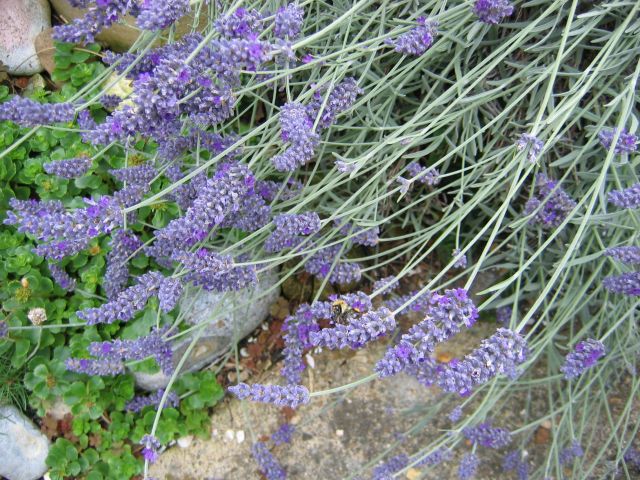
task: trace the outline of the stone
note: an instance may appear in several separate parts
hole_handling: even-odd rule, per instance
[[[36,53],[35,40],[38,34],[51,26],[51,14],[48,0],[2,0],[0,10],[0,62],[6,66],[8,73],[15,75],[29,75],[40,72],[44,69]]]
[[[53,28],[48,28],[39,33],[36,37],[34,43],[37,56],[43,68],[51,75],[55,69],[55,62],[54,58],[55,50],[54,42],[52,36]]]
[[[101,31],[96,37],[97,41],[107,44],[109,48],[117,52],[123,52],[128,51],[142,33],[136,25],[136,19],[131,16],[125,16],[121,21]],[[68,0],[50,0],[55,11],[62,17],[70,22],[74,19],[84,16],[86,9],[75,8],[70,4]],[[194,23],[194,15],[190,14],[185,16],[176,23],[175,33],[175,37],[178,38],[190,32]],[[206,26],[208,22],[207,13],[208,9],[203,8],[199,20],[198,27],[198,31],[202,31]]]
[[[49,451],[49,440],[32,423],[29,419],[12,405],[0,406],[0,450],[2,457],[0,464],[0,475],[9,480],[35,480],[41,478],[47,469],[45,461]]]
[[[255,287],[225,294],[201,291],[193,295],[185,294],[180,305],[186,322],[192,325],[203,325],[203,331],[182,367],[181,372],[185,373],[202,369],[227,352],[232,345],[248,335],[260,325],[268,315],[272,304],[277,301],[280,294],[278,271],[270,270],[259,277],[259,282]],[[148,391],[153,391],[167,386],[170,377],[160,372],[155,373],[133,372],[137,386]],[[197,334],[197,329],[173,344],[174,362],[177,364]]]

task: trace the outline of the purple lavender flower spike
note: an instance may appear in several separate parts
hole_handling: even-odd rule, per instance
[[[467,266],[467,258],[466,254],[458,258],[453,265],[453,268],[466,268]],[[454,258],[461,254],[461,249],[457,248],[453,250],[452,255]]]
[[[251,450],[253,456],[259,466],[260,472],[264,475],[267,480],[286,480],[286,473],[284,469],[273,455],[268,449],[265,443],[261,442],[257,442],[252,445]]]
[[[315,92],[313,99],[306,107],[308,116],[315,121],[319,117],[317,125],[319,129],[326,129],[334,123],[337,115],[351,108],[355,102],[358,95],[360,95],[365,92],[358,85],[356,80],[351,77],[347,77],[339,84],[329,92],[326,103],[323,109],[324,97],[323,93],[326,87],[322,87]]]
[[[271,435],[271,439],[276,446],[281,445],[287,443],[291,443],[292,437],[295,431],[295,426],[289,423],[284,423]]]
[[[528,352],[526,341],[518,333],[500,327],[493,336],[482,341],[480,347],[469,354],[462,361],[454,360],[445,365],[441,365],[438,373],[437,384],[445,391],[459,394],[463,396],[470,394],[474,387],[485,383],[498,374],[504,374],[513,379],[517,376],[516,367],[525,361]]]
[[[350,241],[356,244],[373,247],[377,245],[379,241],[379,226],[369,228],[365,227],[362,228],[353,226],[352,224],[347,222],[343,226],[341,219],[335,219],[334,222],[335,226],[339,228],[339,233],[345,236],[351,235]]]
[[[8,326],[5,320],[0,320],[0,339],[6,338],[8,334]]]
[[[412,327],[407,333],[403,334],[398,344],[389,348],[382,359],[377,363],[375,369],[379,376],[384,377],[398,373],[411,364],[420,364],[428,360],[435,349],[436,344],[447,340],[460,331],[463,326],[470,328],[478,318],[478,312],[465,289],[454,289],[452,290],[445,290],[444,295],[432,294],[428,297],[425,319]]]
[[[85,157],[80,157],[78,158],[49,162],[42,165],[46,173],[58,176],[59,177],[69,179],[81,177],[86,174],[92,165],[92,159]]]
[[[124,288],[127,282],[129,275],[129,271],[126,259],[142,246],[142,243],[134,233],[126,230],[118,230],[113,234],[110,246],[111,249],[107,256],[107,266],[103,285],[108,299],[114,299]]]
[[[437,35],[438,22],[421,17],[417,19],[418,26],[408,32],[403,34],[396,39],[387,39],[385,43],[393,47],[395,51],[406,55],[419,56],[426,52],[433,44]]]
[[[609,276],[603,279],[602,284],[606,289],[612,293],[621,294],[632,296],[640,296],[640,272],[628,272],[619,275]]]
[[[55,40],[71,43],[93,42],[95,37],[102,29],[110,26],[116,22],[132,8],[132,4],[130,0],[99,0],[89,7],[89,11],[82,17],[76,19],[70,24],[55,26],[53,36]]]
[[[535,216],[530,221],[539,224],[546,229],[551,229],[559,226],[565,219],[570,211],[576,207],[576,202],[561,188],[557,186],[557,182],[549,178],[543,174],[539,174],[536,178],[536,196],[533,197],[526,203],[524,212],[526,216],[536,212]]]
[[[254,9],[250,10],[240,7],[233,12],[215,21],[215,29],[223,36],[229,38],[242,38],[247,39],[253,35],[258,35],[260,32],[260,28],[263,18],[261,13]]]
[[[444,462],[449,461],[452,457],[452,451],[447,448],[440,448],[421,459],[415,466],[434,466]]]
[[[159,172],[150,164],[143,164],[135,166],[118,169],[112,169],[108,172],[118,180],[129,184],[144,185],[149,185]]]
[[[527,159],[532,163],[536,162],[544,146],[544,142],[539,139],[533,135],[526,133],[521,134],[521,135],[516,143],[517,150],[522,151],[528,148]]]
[[[381,295],[386,295],[391,293],[399,287],[399,282],[395,276],[388,276],[375,281],[372,287],[372,291],[375,292],[379,290]]]
[[[145,407],[150,406],[157,407],[160,403],[165,391],[164,389],[158,389],[157,391],[149,395],[135,397],[125,405],[125,410],[129,412],[138,413],[142,411]],[[165,403],[165,407],[174,408],[178,406],[181,400],[175,392],[169,392]]]
[[[448,415],[448,417],[451,422],[457,422],[462,416],[463,412],[462,407],[458,404]]]
[[[509,0],[476,0],[474,6],[473,10],[475,14],[481,22],[492,25],[498,24],[506,17],[512,15],[514,9]]]
[[[122,374],[126,371],[124,365],[120,360],[110,358],[100,359],[84,359],[68,358],[65,362],[66,369],[73,372],[87,374],[91,376],[114,376]]]
[[[638,140],[637,136],[628,132],[624,127],[620,132],[619,136],[614,148],[614,152],[619,155],[626,153],[630,154],[636,151]],[[603,129],[597,134],[602,145],[607,151],[611,149],[614,137],[618,129]]]
[[[170,25],[189,12],[190,4],[189,0],[144,0],[141,4],[139,13],[137,17],[137,24],[141,29],[152,30],[161,30],[170,26]]]
[[[585,454],[580,444],[577,440],[574,440],[569,447],[564,448],[559,454],[559,461],[561,465],[566,465],[573,461],[576,458],[582,457]]]
[[[164,278],[159,272],[149,272],[139,277],[136,285],[130,287],[121,292],[112,300],[103,304],[99,307],[82,310],[77,312],[78,317],[86,321],[88,325],[94,325],[100,323],[112,323],[118,320],[123,321],[129,321],[139,311],[144,309],[149,298],[156,294]]]
[[[313,275],[323,278],[329,276],[330,283],[347,284],[353,282],[359,281],[361,277],[361,271],[360,266],[356,263],[346,263],[338,259],[339,252],[346,253],[348,249],[343,250],[341,244],[338,244],[323,248],[308,258],[304,265],[305,271]]]
[[[172,258],[182,264],[189,273],[185,277],[187,281],[191,281],[196,284],[200,284],[204,283],[205,279],[211,276],[217,276],[230,271],[234,267],[232,257],[228,255],[222,255],[214,251],[211,251],[205,248],[201,248],[193,252],[187,252],[177,251],[173,254]]]
[[[478,457],[473,453],[469,453],[464,456],[460,462],[458,470],[458,476],[459,480],[470,480],[474,478],[476,474],[480,461]]]
[[[272,219],[276,228],[266,240],[264,244],[264,249],[271,253],[283,250],[283,249],[295,247],[301,243],[303,239],[301,236],[308,236],[318,232],[321,227],[321,222],[319,216],[314,212],[307,212],[300,214],[281,214]]]
[[[498,324],[505,328],[509,326],[511,319],[513,311],[512,307],[508,306],[504,306],[496,309],[496,320]]]
[[[503,459],[503,471],[506,472],[515,471],[518,477],[518,480],[528,480],[529,477],[528,466],[526,462],[523,458],[522,452],[519,450],[514,450],[505,455]]]
[[[490,423],[486,422],[472,427],[471,426],[463,428],[463,435],[473,443],[476,443],[488,448],[497,449],[503,448],[511,443],[512,440],[510,431],[497,427],[492,427]]]
[[[299,102],[290,102],[285,104],[282,108],[280,116],[281,136],[282,140],[290,143],[290,147],[283,153],[272,158],[272,162],[278,171],[291,171],[309,162],[314,156],[316,147],[319,143],[319,135],[313,131],[313,121],[308,112],[308,109]]]
[[[301,385],[290,385],[286,386],[270,385],[238,383],[236,386],[229,387],[228,390],[237,396],[241,400],[248,399],[255,402],[270,403],[280,407],[287,407],[296,408],[300,405],[307,404],[310,398],[307,388]]]
[[[297,38],[300,33],[304,19],[304,9],[295,3],[290,3],[285,6],[279,8],[275,15],[274,28],[274,33],[277,38],[282,39],[287,39],[292,40]]]
[[[608,202],[620,208],[630,209],[632,208],[640,208],[640,183],[637,183],[623,190],[613,190],[608,193]]]
[[[140,444],[144,446],[142,453],[144,459],[150,463],[154,463],[157,461],[159,453],[158,452],[161,446],[159,440],[152,435],[146,434],[141,438]]]
[[[640,470],[640,450],[636,449],[630,446],[626,451],[623,456],[624,460],[628,466],[637,470]]]
[[[73,291],[76,286],[76,280],[71,277],[60,265],[52,263],[48,263],[48,267],[52,277],[57,284],[63,289],[67,291]]]
[[[409,464],[409,460],[408,456],[404,454],[400,454],[391,458],[386,462],[374,468],[372,474],[372,480],[392,480],[395,478],[394,474],[405,468]]]
[[[315,332],[311,332],[309,337],[313,346],[324,347],[330,349],[340,349],[348,347],[355,349],[361,348],[368,343],[393,331],[396,327],[396,323],[391,311],[384,306],[377,310],[370,311],[360,316],[351,319],[347,325],[339,324],[332,328],[328,328]]]
[[[14,96],[11,100],[0,103],[0,121],[8,120],[24,127],[32,127],[42,125],[48,125],[53,123],[73,121],[75,113],[73,104],[67,103],[52,103],[46,104],[18,96]]]
[[[566,356],[565,363],[560,369],[564,374],[565,379],[571,379],[579,377],[585,371],[595,365],[599,358],[605,356],[605,348],[602,342],[594,339],[588,339],[578,343],[573,351]]]
[[[183,285],[180,281],[180,279],[174,278],[167,278],[162,281],[159,287],[158,292],[159,306],[162,311],[169,312],[177,305],[183,291]]]
[[[605,255],[623,263],[630,264],[640,264],[640,246],[623,246],[621,247],[611,247],[606,249],[604,253]]]
[[[440,182],[440,173],[438,169],[432,167],[428,168],[424,167],[417,162],[414,161],[407,165],[407,172],[412,175],[412,180],[417,179],[418,182],[432,186],[438,185]]]

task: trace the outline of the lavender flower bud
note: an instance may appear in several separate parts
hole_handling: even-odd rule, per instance
[[[576,458],[584,456],[584,452],[578,441],[574,440],[570,446],[562,450],[559,454],[559,461],[561,465],[567,465]]]
[[[51,276],[58,285],[63,289],[67,291],[73,291],[76,286],[76,280],[71,277],[62,267],[56,264],[50,263],[49,262],[48,266]]]
[[[473,453],[469,453],[464,456],[460,462],[458,470],[458,474],[459,480],[469,480],[474,479],[480,462],[477,456]]]
[[[144,0],[141,5],[139,13],[137,17],[137,24],[141,29],[150,30],[161,30],[166,28],[183,16],[189,12],[190,4],[189,0]]]
[[[295,431],[295,426],[289,423],[284,423],[271,435],[271,439],[276,446],[281,445],[285,443],[291,443],[292,437]]]
[[[616,260],[628,264],[640,264],[640,246],[625,246],[621,247],[611,247],[606,249],[604,253],[607,256],[611,257]]]
[[[103,285],[108,299],[114,299],[124,288],[127,282],[129,275],[129,271],[127,263],[128,257],[141,247],[142,243],[134,233],[126,230],[117,230],[113,235],[110,243],[111,249],[107,256],[107,266]]]
[[[116,376],[125,372],[124,364],[119,360],[110,358],[100,359],[84,359],[68,358],[65,362],[66,370],[74,372],[87,374],[91,376]]]
[[[416,180],[423,184],[426,184],[430,186],[434,186],[440,183],[440,173],[438,169],[434,168],[428,168],[424,167],[417,162],[412,162],[407,165],[407,172],[411,174],[412,180]]]
[[[351,236],[350,241],[356,244],[373,247],[377,245],[379,240],[379,227],[363,228],[354,227],[351,223],[345,223],[344,225],[340,226],[342,222],[340,219],[335,219],[334,223],[336,227],[339,227],[339,233],[345,236]]]
[[[26,98],[15,96],[10,100],[0,104],[0,121],[7,120],[11,121],[23,127],[33,127],[41,125],[47,125],[60,122],[69,122],[73,121],[75,113],[73,104],[67,103],[53,103],[45,104]]]
[[[158,407],[165,391],[164,389],[158,389],[157,391],[149,395],[143,396],[136,396],[125,405],[125,410],[129,412],[138,413],[148,406]],[[179,407],[180,399],[175,392],[169,392],[165,403],[165,407]]]
[[[282,214],[275,217],[273,221],[276,228],[267,239],[265,242],[264,247],[267,252],[275,252],[280,251],[286,248],[296,247],[302,240],[301,235],[307,236],[318,232],[321,227],[321,222],[319,216],[314,212],[306,212],[301,214]]]
[[[251,450],[253,456],[259,466],[260,471],[267,480],[286,480],[286,473],[284,469],[268,449],[265,443],[261,442],[257,442],[252,445]]]
[[[531,163],[535,163],[542,150],[544,146],[544,142],[543,142],[533,135],[525,133],[521,134],[521,135],[516,143],[517,150],[522,151],[528,148],[528,152],[527,157]]]
[[[130,184],[148,186],[158,173],[156,169],[148,163],[135,166],[118,169],[112,169],[108,172],[118,180]]]
[[[507,329],[499,328],[494,335],[482,341],[480,347],[464,357],[462,361],[454,360],[441,367],[438,373],[437,383],[443,390],[465,396],[469,394],[475,386],[483,384],[499,374],[504,374],[513,379],[517,374],[516,367],[525,361],[528,351],[525,340],[519,334]]]
[[[515,450],[505,455],[503,459],[503,472],[509,472],[515,470],[518,476],[518,480],[528,480],[529,476],[527,463],[523,460],[522,456],[522,452],[519,450]]]
[[[146,434],[141,438],[140,444],[144,446],[142,453],[144,459],[150,463],[155,463],[158,458],[158,452],[161,446],[159,440],[152,435]]]
[[[514,9],[509,0],[476,0],[474,6],[473,10],[475,14],[481,22],[493,25],[500,23],[505,17],[512,15]]]
[[[498,324],[506,328],[510,324],[513,311],[512,307],[508,306],[503,306],[505,307],[500,307],[496,309],[496,320]]]
[[[637,183],[623,190],[613,190],[608,193],[608,201],[618,207],[628,209],[640,207],[640,183]]]
[[[159,306],[161,310],[168,313],[176,306],[183,292],[183,285],[178,278],[167,278],[161,282],[158,291]]]
[[[564,365],[560,369],[564,374],[565,379],[571,379],[579,377],[584,371],[594,366],[600,357],[605,356],[605,348],[602,342],[594,339],[588,339],[578,343],[575,347],[574,351],[570,352],[566,357]]]
[[[309,401],[309,392],[304,386],[298,385],[281,386],[275,385],[265,385],[257,384],[249,385],[245,383],[240,383],[235,386],[229,387],[228,390],[234,394],[241,400],[248,398],[250,400],[255,402],[270,403],[280,407],[287,407],[296,408],[302,404],[307,404]]]
[[[59,177],[69,179],[81,177],[86,174],[93,164],[91,158],[83,157],[78,158],[49,162],[42,165],[46,173],[58,176]]]
[[[640,272],[629,272],[623,274],[605,277],[602,282],[602,284],[606,289],[612,293],[629,295],[630,296],[640,296]]]
[[[73,20],[70,24],[54,26],[53,38],[59,41],[71,43],[90,43],[94,41],[95,37],[102,29],[110,26],[117,21],[131,8],[131,4],[130,0],[101,0],[95,2],[84,16]]]
[[[0,320],[0,339],[6,338],[8,334],[8,326],[5,320]]]
[[[304,19],[304,9],[295,3],[290,3],[285,6],[279,8],[275,15],[274,28],[274,33],[277,38],[293,40],[299,36]]]
[[[626,451],[623,456],[624,460],[628,466],[637,470],[640,470],[640,450],[636,449],[630,446]]]
[[[248,11],[244,8],[240,7],[233,12],[215,21],[215,29],[223,36],[229,38],[248,38],[253,35],[258,35],[261,23],[263,18],[261,13],[254,9]]]
[[[452,451],[447,448],[439,448],[434,452],[426,456],[419,461],[415,466],[434,466],[444,462],[449,461],[452,457]]]
[[[466,268],[467,266],[467,258],[466,254],[461,256],[457,259],[453,265],[453,268]],[[460,255],[461,251],[459,248],[455,248],[452,253],[452,257],[457,257]]]
[[[390,39],[386,40],[386,43],[394,48],[396,52],[408,55],[418,56],[423,54],[433,45],[437,32],[438,22],[421,17],[417,19],[418,26],[408,32],[403,34],[394,40]]]
[[[457,422],[462,416],[463,410],[462,412],[462,407],[458,405],[448,414],[448,417],[451,422]]]
[[[321,129],[326,129],[334,123],[336,116],[352,107],[356,100],[357,96],[365,92],[357,85],[356,79],[347,76],[343,81],[330,91],[323,109],[324,99],[322,92],[322,88],[315,92],[313,100],[307,107],[308,116],[313,120],[319,117],[318,126]]]
[[[626,153],[630,154],[636,151],[636,144],[638,141],[637,136],[628,132],[624,127],[620,132],[619,136],[614,148],[614,152],[620,155]],[[604,129],[597,134],[602,145],[607,151],[611,149],[614,137],[618,129]]]
[[[409,460],[408,456],[404,454],[400,454],[391,458],[386,462],[374,468],[372,474],[372,480],[392,480],[396,478],[394,474],[405,468],[409,464]]]
[[[473,443],[476,443],[488,448],[499,449],[508,445],[512,442],[511,433],[507,430],[496,427],[492,427],[490,423],[482,423],[473,427],[470,426],[463,429],[463,435]]]
[[[372,341],[393,331],[397,325],[391,312],[386,307],[382,307],[378,310],[370,311],[359,317],[352,318],[347,325],[339,324],[332,328],[328,328],[315,332],[310,332],[310,339],[313,346],[324,347],[331,349],[340,349],[348,347],[353,349],[357,349]]]
[[[361,273],[360,266],[356,263],[343,263],[338,260],[338,256],[342,249],[344,254],[347,250],[343,250],[341,245],[337,244],[332,246],[326,247],[318,251],[309,258],[304,265],[305,271],[313,275],[323,278],[329,276],[330,283],[346,284],[359,281],[361,277]]]
[[[559,226],[576,206],[575,201],[563,190],[557,186],[557,182],[550,179],[543,174],[539,174],[536,178],[536,197],[532,197],[525,206],[525,214],[528,215],[537,212],[531,221],[539,224],[544,228],[549,229]]]
[[[395,276],[388,276],[375,281],[372,287],[372,291],[375,292],[379,290],[381,295],[386,295],[391,293],[399,287],[399,282]]]

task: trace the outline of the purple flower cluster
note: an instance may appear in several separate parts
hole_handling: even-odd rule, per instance
[[[267,480],[286,480],[286,473],[284,469],[269,450],[264,442],[257,442],[252,445],[251,450],[253,456],[259,466],[260,471]]]
[[[613,293],[634,296],[640,296],[640,272],[628,272],[619,275],[609,276],[603,279],[602,284],[607,290]]]
[[[158,173],[156,169],[151,165],[146,163],[140,165],[117,169],[108,170],[110,174],[120,181],[128,184],[148,186]]]
[[[503,471],[506,472],[515,471],[518,476],[518,480],[528,480],[529,477],[528,466],[526,462],[522,457],[522,452],[519,450],[515,450],[505,455],[503,459]]]
[[[46,125],[59,122],[69,122],[73,121],[75,114],[74,106],[69,103],[53,103],[45,104],[26,98],[15,96],[10,100],[0,104],[0,121],[8,120],[25,127],[32,127],[42,125]]]
[[[141,438],[140,444],[144,447],[142,451],[143,458],[147,461],[151,463],[155,463],[157,461],[160,447],[161,447],[159,440],[152,435],[146,434]]]
[[[377,246],[379,239],[379,227],[363,228],[353,226],[351,223],[344,223],[339,219],[335,219],[334,223],[337,228],[339,233],[344,236],[350,236],[349,240],[355,244],[372,247]]]
[[[394,39],[387,39],[386,43],[394,48],[396,52],[408,55],[417,56],[421,55],[429,49],[434,43],[437,32],[438,22],[426,19],[424,16],[417,19],[418,26]]]
[[[304,265],[305,271],[313,275],[323,278],[328,277],[330,283],[345,284],[359,281],[361,277],[361,271],[360,266],[356,263],[343,262],[339,257],[341,253],[345,253],[349,250],[338,243],[321,249],[308,258]]]
[[[159,272],[151,271],[138,277],[137,284],[127,288],[121,292],[113,299],[99,307],[89,308],[77,312],[78,317],[86,321],[89,326],[101,323],[112,323],[116,321],[127,321],[133,318],[136,313],[144,309],[149,298],[154,295],[158,296],[164,311],[168,311],[172,309],[177,301],[173,290],[176,280],[162,276]],[[161,288],[165,282],[169,282],[168,296],[162,295]]]
[[[608,193],[608,202],[620,208],[631,209],[640,207],[640,183],[637,183],[632,185],[632,186],[622,190],[613,190]]]
[[[585,454],[579,442],[574,440],[569,447],[564,448],[559,454],[559,461],[561,465],[566,465],[573,461],[576,458],[582,457]]]
[[[304,9],[295,3],[290,3],[285,6],[280,7],[276,13],[274,23],[274,33],[277,38],[291,40],[297,38],[300,34],[304,18]]]
[[[462,407],[458,405],[448,414],[448,417],[451,422],[457,422],[462,416],[463,412]]]
[[[486,422],[473,426],[465,427],[463,430],[463,435],[470,441],[475,444],[479,444],[487,448],[498,449],[502,448],[510,444],[512,440],[510,431],[497,427],[492,427],[490,423]]]
[[[103,359],[69,358],[65,361],[66,369],[73,372],[86,374],[92,376],[114,376],[119,375],[125,372],[125,367],[121,360],[110,358]]]
[[[508,327],[510,323],[513,311],[512,307],[508,306],[504,306],[496,309],[496,320],[498,324],[504,327]]]
[[[19,232],[31,235],[41,242],[34,251],[38,255],[57,261],[84,250],[88,245],[90,239],[102,234],[111,232],[123,220],[117,198],[105,196],[96,201],[85,199],[86,208],[67,212],[60,202],[52,201],[38,202],[34,200],[22,201],[15,199],[10,199],[10,205],[13,211],[8,212],[4,224],[16,225]]]
[[[49,263],[48,266],[51,276],[58,285],[63,289],[69,291],[73,291],[76,286],[76,280],[71,277],[60,265],[53,263]]]
[[[454,262],[453,267],[454,268],[466,268],[467,266],[467,258],[466,254],[461,256]],[[454,258],[458,257],[461,253],[461,251],[459,248],[455,248],[452,253],[452,257]]]
[[[395,478],[394,474],[405,468],[409,463],[409,458],[406,454],[401,454],[391,458],[386,462],[374,468],[372,474],[372,480],[392,480]]]
[[[8,326],[5,320],[0,320],[0,339],[6,338],[8,334]]]
[[[231,271],[234,266],[232,258],[227,255],[223,255],[205,248],[201,248],[193,252],[188,252],[178,251],[174,253],[172,258],[180,263],[187,271],[185,280],[191,282],[195,285],[201,285],[205,287],[212,285],[223,275]]]
[[[373,292],[380,290],[380,294],[386,295],[391,293],[399,287],[399,282],[395,276],[388,276],[375,281],[372,287]]]
[[[284,423],[271,435],[271,439],[273,443],[277,446],[287,443],[291,443],[292,437],[295,432],[295,426],[289,423]]]
[[[148,406],[158,407],[165,391],[164,389],[158,389],[157,391],[149,395],[141,396],[136,396],[125,405],[125,410],[129,412],[138,413]],[[165,407],[175,408],[179,405],[180,399],[175,392],[169,392],[165,403]]]
[[[168,27],[180,18],[189,12],[190,4],[189,0],[143,0],[141,4],[137,17],[137,24],[141,29],[152,30],[161,30]]]
[[[349,320],[348,325],[338,324],[331,328],[326,328],[316,332],[311,332],[309,337],[312,345],[318,347],[324,347],[330,349],[341,349],[349,347],[352,349],[357,349],[362,347],[368,343],[390,333],[395,329],[396,325],[392,312],[385,307],[381,307],[380,309],[367,312],[360,316],[355,316]]]
[[[426,312],[429,307],[431,297],[433,293],[428,291],[421,294],[417,291],[413,291],[413,292],[386,300],[384,303],[390,310],[394,311],[399,315],[405,315],[411,312],[418,312],[422,313]],[[401,307],[406,304],[407,306]]]
[[[124,361],[141,360],[153,356],[163,372],[168,375],[173,372],[173,354],[170,344],[162,339],[163,330],[156,330],[147,335],[133,340],[125,340],[117,339],[112,341],[98,342],[91,343],[88,349],[89,354],[96,358],[85,365],[81,364],[83,359],[75,359],[71,358],[67,360],[67,369],[75,372],[92,374],[92,370],[98,369],[104,372],[115,371],[115,375],[124,371]],[[111,373],[99,373],[99,375],[108,375]],[[101,363],[104,367],[100,368]]]
[[[129,277],[129,271],[127,263],[127,259],[137,250],[142,247],[142,243],[134,233],[130,231],[120,229],[113,233],[110,245],[111,249],[107,256],[107,265],[105,273],[103,285],[107,298],[112,299],[116,297],[124,288]]]
[[[437,383],[443,390],[463,396],[469,395],[475,386],[486,383],[492,378],[499,374],[503,374],[512,379],[517,376],[517,366],[525,361],[528,351],[526,340],[517,333],[500,327],[493,336],[482,341],[480,347],[460,360],[455,359],[445,365],[439,365]]]
[[[358,85],[356,80],[351,77],[347,77],[343,81],[328,92],[328,94],[323,95],[327,88],[326,86],[319,87],[314,93],[313,99],[307,106],[307,112],[310,118],[314,119],[321,130],[328,128],[335,122],[337,115],[347,110],[353,106],[358,95],[360,95],[364,92]]]
[[[623,456],[624,460],[628,466],[637,470],[640,470],[640,450],[636,449],[630,446],[626,451]]]
[[[585,371],[595,365],[598,360],[605,355],[605,348],[603,343],[594,339],[587,339],[576,344],[575,349],[566,356],[565,362],[560,370],[563,372],[565,379],[571,379],[579,377]]]
[[[512,15],[514,8],[509,0],[475,0],[473,11],[481,22],[494,25],[499,23],[506,17]]]
[[[544,142],[533,135],[526,133],[521,134],[521,135],[516,143],[517,150],[522,151],[528,148],[527,158],[531,163],[535,163],[541,152],[544,146]]]
[[[319,135],[313,129],[313,120],[309,115],[306,107],[298,102],[289,102],[283,106],[280,116],[281,134],[282,140],[291,144],[282,154],[277,155],[272,158],[272,162],[278,171],[292,171],[299,167],[304,165],[312,159],[319,142]]]
[[[478,457],[474,453],[469,453],[464,456],[461,460],[458,469],[458,476],[459,480],[470,480],[474,478],[476,474],[480,461]]]
[[[424,167],[417,162],[412,162],[407,165],[407,170],[411,175],[413,177],[412,180],[416,180],[423,184],[426,184],[430,186],[435,186],[439,184],[441,180],[439,170],[433,167],[429,168]]]
[[[117,21],[131,9],[133,8],[135,2],[131,0],[97,0],[93,5],[89,7],[89,11],[82,17],[75,19],[69,24],[54,27],[53,38],[59,41],[71,43],[78,43],[83,42],[90,43],[94,41],[95,37],[102,29],[110,26]],[[84,6],[88,6],[88,2],[82,2]]]
[[[615,145],[614,150],[615,153],[620,155],[626,153],[630,154],[636,151],[637,147],[638,139],[636,135],[629,133],[626,129],[622,129],[619,134],[618,139]],[[607,151],[610,150],[613,143],[613,140],[617,132],[617,129],[604,129],[597,134],[602,145]]]
[[[92,159],[87,157],[80,157],[71,159],[49,162],[42,165],[46,173],[58,176],[59,177],[69,179],[81,177],[88,172],[92,165]]]
[[[318,232],[321,227],[321,222],[319,216],[314,212],[307,212],[300,214],[280,214],[273,219],[275,229],[266,240],[264,244],[264,249],[268,252],[277,252],[287,248],[292,248],[297,246],[304,240],[302,236],[308,236]]]
[[[628,264],[640,264],[640,246],[625,246],[621,247],[611,247],[606,249],[604,253],[607,256],[611,257],[616,260]]]
[[[576,202],[560,187],[556,181],[549,179],[545,174],[539,174],[536,178],[536,195],[527,201],[524,212],[527,215],[535,214],[531,221],[540,225],[544,228],[549,229],[559,226],[565,219],[570,211],[576,207]]]
[[[452,457],[452,451],[447,448],[440,448],[421,459],[415,466],[434,466],[444,462],[449,461]]]
[[[255,402],[270,403],[280,407],[287,407],[296,408],[300,405],[309,403],[309,392],[303,385],[290,385],[286,386],[270,385],[238,383],[236,386],[229,387],[228,390],[242,400],[247,399]]]
[[[285,346],[283,350],[284,360],[284,366],[281,372],[289,384],[296,385],[301,382],[301,373],[306,368],[302,358],[304,351],[312,347],[309,337],[312,332],[319,331],[318,320],[331,318],[331,302],[325,302],[317,301],[312,304],[303,304],[299,306],[294,315],[287,317],[284,322],[282,327]]]
[[[459,332],[463,326],[469,328],[474,324],[478,317],[478,310],[469,298],[466,290],[459,288],[451,290],[445,290],[444,295],[432,294],[429,299],[424,320],[411,327],[407,333],[403,334],[398,344],[389,348],[382,359],[377,363],[375,369],[380,377],[390,376],[404,370],[409,366],[416,366],[428,361],[435,350],[436,344],[447,340]]]
[[[215,21],[215,29],[223,36],[229,38],[243,38],[247,39],[252,36],[257,36],[260,31],[260,28],[263,18],[261,13],[254,9],[250,10],[240,7],[233,12]]]

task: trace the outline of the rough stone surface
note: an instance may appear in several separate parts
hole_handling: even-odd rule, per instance
[[[51,26],[50,7],[47,0],[0,0],[0,61],[7,66],[7,70],[10,74],[23,75],[30,75],[42,71],[43,67],[36,53],[35,40],[38,34]]]
[[[104,30],[96,36],[97,40],[106,44],[113,50],[120,52],[126,51],[133,45],[140,35],[140,30],[135,26],[136,20],[133,16],[126,16],[123,22],[119,22]],[[71,6],[68,0],[50,0],[55,11],[66,20],[71,21],[76,18],[82,17],[87,10],[76,8]],[[177,22],[175,32],[177,39],[190,31],[194,22],[194,16],[191,14],[185,16]],[[207,24],[206,8],[202,8],[203,13],[199,20],[199,29],[202,30]]]
[[[192,325],[203,325],[204,330],[184,365],[182,371],[187,372],[198,370],[206,366],[225,353],[234,342],[243,338],[256,329],[268,315],[271,305],[279,298],[278,276],[276,271],[269,271],[262,275],[256,287],[225,294],[204,291],[192,296],[187,294],[181,303],[181,308],[186,322]],[[169,377],[160,372],[153,374],[134,372],[136,383],[139,387],[150,391],[165,387],[168,383]],[[178,362],[194,338],[195,332],[174,344],[174,361]]]
[[[9,480],[34,480],[40,478],[47,469],[45,462],[49,449],[49,441],[19,410],[12,406],[0,406],[0,454],[2,459],[0,463],[0,476],[4,476]]]

